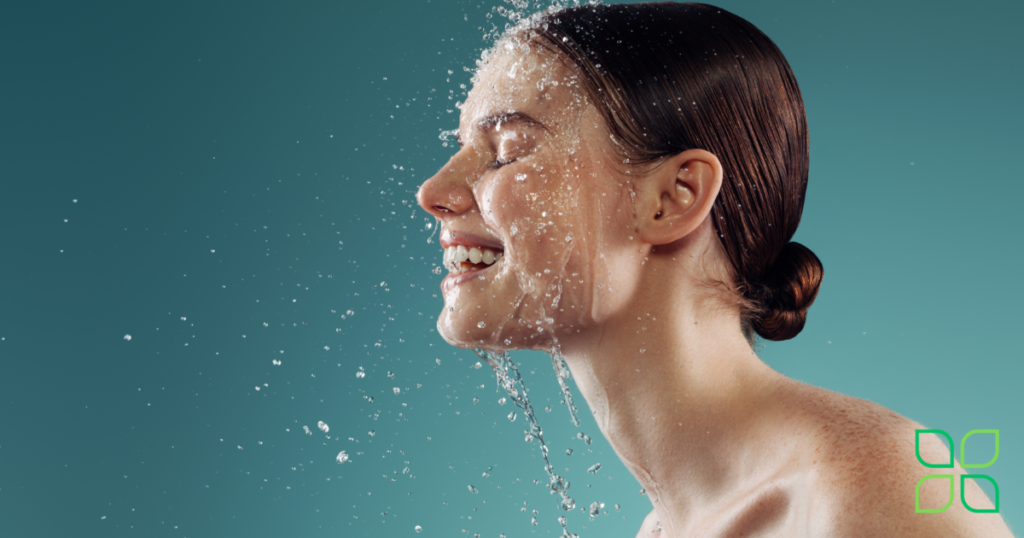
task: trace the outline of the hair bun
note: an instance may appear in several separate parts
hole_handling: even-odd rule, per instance
[[[760,311],[752,320],[754,330],[762,337],[768,340],[779,341],[793,338],[804,328],[807,310],[814,301],[819,290],[823,276],[823,265],[816,255],[808,248],[797,242],[788,242],[773,265],[761,280],[766,293]]]

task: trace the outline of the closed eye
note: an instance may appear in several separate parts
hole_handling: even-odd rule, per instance
[[[498,169],[504,166],[513,163],[518,159],[512,159],[508,161],[503,161],[496,159],[489,164],[489,168],[494,169]]]

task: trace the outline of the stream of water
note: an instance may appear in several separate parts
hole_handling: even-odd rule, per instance
[[[476,354],[494,369],[499,387],[507,393],[510,400],[523,411],[529,421],[529,428],[525,439],[528,443],[535,439],[539,442],[549,480],[548,486],[552,493],[558,493],[561,498],[559,505],[562,510],[571,511],[575,506],[575,501],[568,494],[570,482],[554,472],[554,468],[548,457],[548,448],[537,420],[536,414],[527,394],[525,384],[519,371],[508,352],[496,352],[475,348]],[[556,346],[553,350],[552,358],[557,378],[570,413],[573,424],[578,426],[580,422],[566,382],[570,374],[564,359]],[[561,515],[558,520],[563,529],[563,537],[578,538],[578,535],[570,533],[567,529],[567,518]]]

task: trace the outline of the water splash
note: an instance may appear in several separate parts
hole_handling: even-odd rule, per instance
[[[483,35],[484,41],[492,39],[496,42],[500,40],[502,36],[509,34],[520,28],[534,26],[540,24],[540,18],[545,12],[552,13],[571,7],[577,7],[581,5],[581,0],[547,0],[549,5],[545,8],[542,0],[502,0],[510,7],[498,6],[492,10],[509,21],[501,28],[492,22],[490,30]],[[600,0],[586,0],[587,5],[597,5]],[[486,18],[492,19],[489,13]],[[533,7],[531,14],[531,3]]]
[[[565,402],[569,410],[572,422],[574,426],[579,427],[578,411],[566,381],[570,378],[571,374],[568,366],[560,350],[560,346],[556,343],[553,347],[551,353],[552,362],[561,391]]]
[[[527,441],[536,439],[541,446],[541,453],[545,463],[545,468],[550,480],[548,486],[553,493],[557,493],[561,496],[560,509],[567,511],[575,509],[575,501],[567,494],[571,483],[554,472],[554,468],[548,457],[548,448],[544,439],[542,430],[539,426],[534,409],[527,396],[525,384],[519,371],[508,352],[496,352],[475,348],[474,352],[494,369],[499,387],[507,393],[511,401],[522,410],[529,423],[529,432],[526,437]],[[563,529],[563,537],[578,538],[576,534],[568,533],[566,517],[560,516],[559,521]],[[573,420],[579,422],[574,413],[576,407],[572,406]],[[564,381],[560,379],[560,384],[564,385]],[[564,359],[560,362],[564,364]]]

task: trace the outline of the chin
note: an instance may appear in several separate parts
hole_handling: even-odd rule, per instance
[[[532,327],[519,327],[517,322],[510,320],[505,326],[492,326],[478,327],[478,320],[462,319],[456,316],[447,317],[448,311],[443,311],[437,322],[437,330],[444,340],[450,345],[465,349],[482,348],[491,351],[507,351],[527,349],[545,351],[550,351],[555,343],[552,337],[552,333],[546,328],[541,332]],[[516,326],[511,325],[516,322]]]
[[[447,307],[440,316],[437,323],[437,329],[442,338],[449,344],[456,347],[468,349],[479,348],[485,348],[489,350],[496,350],[500,349],[501,340],[495,328],[487,327],[478,327],[479,321],[464,319],[448,314]]]

